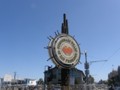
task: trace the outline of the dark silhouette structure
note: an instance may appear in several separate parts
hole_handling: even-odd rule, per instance
[[[73,66],[74,67],[69,67],[68,68],[66,63],[65,65],[67,66],[60,67],[59,66],[59,62],[57,66],[57,63],[56,65],[53,69],[52,67],[47,69],[44,73],[45,77],[45,84],[49,85],[48,86],[48,88],[49,88],[51,84],[56,85],[58,84],[62,86],[61,90],[70,90],[69,87],[70,89],[70,85],[81,84],[84,82],[83,79],[85,76],[83,72],[84,71],[79,70]],[[63,21],[61,27],[61,34],[58,33],[58,36],[63,34],[67,34],[65,35],[68,36],[73,37],[69,35],[68,22],[68,20],[66,18],[66,14],[63,14]],[[51,42],[49,46],[52,44],[55,45],[53,44],[54,40],[57,38],[54,39],[53,37],[51,41]],[[52,57],[53,54],[53,57],[51,59],[56,56],[52,53],[50,53]],[[49,51],[52,52],[51,47],[49,47],[50,49]],[[63,88],[63,86],[67,86],[67,88]],[[54,59],[53,61],[55,61]],[[56,35],[57,37],[57,34]]]
[[[66,14],[64,14],[63,17],[63,22],[61,28],[61,33],[69,34],[68,25],[68,20],[66,18]]]

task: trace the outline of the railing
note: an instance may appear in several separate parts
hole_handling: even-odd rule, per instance
[[[5,86],[1,86],[0,89],[1,90],[44,90],[43,87],[43,85],[31,86],[19,85],[3,85]]]
[[[81,84],[82,85],[77,85],[63,86],[58,86],[60,87],[56,86],[52,86],[50,87],[49,85],[48,90],[95,90],[97,89],[93,86],[95,85],[91,85]]]
[[[53,85],[49,85],[45,86],[45,89],[43,85],[32,86],[18,85],[10,85],[12,86],[7,85],[1,86],[0,90],[108,90],[108,87],[106,85],[102,85],[88,84],[81,84],[77,85],[73,85],[67,86]]]

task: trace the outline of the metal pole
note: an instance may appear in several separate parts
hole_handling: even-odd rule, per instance
[[[46,90],[45,79],[46,81],[46,74],[45,73],[47,65],[45,65],[44,70],[44,90]]]
[[[45,76],[45,70],[44,73],[44,90],[45,90],[45,78],[46,74]]]
[[[89,72],[89,64],[87,60],[87,52],[85,52],[85,68],[86,80],[86,84],[88,84],[88,80]]]

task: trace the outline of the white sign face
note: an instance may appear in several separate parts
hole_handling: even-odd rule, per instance
[[[79,59],[79,55],[80,53],[79,48],[76,42],[74,41],[76,40],[72,40],[74,39],[69,36],[67,36],[65,37],[58,38],[60,39],[56,42],[55,47],[55,52],[57,56],[57,57],[62,63],[67,64],[71,64],[75,65],[78,61]]]
[[[52,56],[52,61],[57,65],[61,66],[62,67],[67,67],[69,68],[74,66],[79,62],[80,56],[80,50],[79,46],[75,40],[76,39],[74,39],[70,36],[66,34],[61,34],[57,36],[56,36],[54,40],[52,40],[52,43],[51,41],[49,45],[51,48],[49,50],[49,54],[51,58]]]

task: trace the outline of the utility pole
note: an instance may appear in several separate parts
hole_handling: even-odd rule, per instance
[[[100,62],[106,62],[108,60],[102,60],[92,61],[88,62],[87,59],[87,52],[85,50],[85,62],[84,66],[85,70],[86,80],[85,80],[87,85],[88,83],[89,85],[89,82],[88,78],[89,80],[90,70],[89,69],[91,64],[93,63]]]
[[[85,80],[88,85],[88,83],[89,71],[89,64],[87,60],[87,52],[85,50],[85,62],[84,66],[85,70],[86,80]]]
[[[14,72],[14,80],[16,80],[16,72]]]

